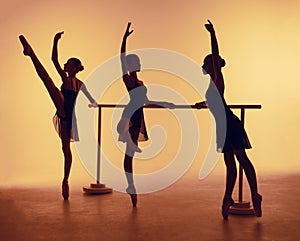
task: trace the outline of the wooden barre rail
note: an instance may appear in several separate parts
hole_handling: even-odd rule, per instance
[[[254,104],[249,104],[245,105],[241,104],[237,104],[235,105],[228,105],[229,108],[234,109],[261,109],[262,107],[262,106],[258,104],[252,105]],[[98,107],[101,108],[123,108],[127,106],[128,105],[122,104],[98,104]],[[206,109],[207,107],[208,106],[204,106],[200,108],[198,108],[194,105],[175,105],[175,109],[187,109],[191,108],[196,109]],[[142,107],[144,108],[167,108],[159,105],[149,104],[151,105],[146,105]]]
[[[100,184],[100,170],[101,148],[101,134],[102,114],[102,108],[123,108],[127,106],[128,105],[122,104],[98,104],[98,138],[97,159],[97,184]],[[229,105],[227,106],[231,109],[240,109],[241,111],[241,121],[244,127],[245,119],[245,110],[248,109],[260,109],[263,107],[259,104],[235,104],[233,105]],[[238,201],[239,203],[243,203],[243,169],[241,165],[239,165],[239,182],[238,197]],[[205,106],[201,107],[202,108],[197,108],[196,105],[174,105],[174,109],[206,109],[209,107]],[[159,109],[168,108],[163,106],[152,104],[148,105],[143,106],[143,108],[155,108]]]

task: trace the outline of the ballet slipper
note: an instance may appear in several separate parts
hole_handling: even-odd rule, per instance
[[[232,198],[227,198],[223,200],[222,209],[222,215],[224,220],[228,220],[228,213],[231,205],[232,207],[234,204],[234,202]]]
[[[128,131],[126,131],[123,136],[124,140],[128,145],[131,150],[135,152],[141,153],[142,151],[132,140],[130,135]]]
[[[139,147],[132,142],[132,140],[128,140],[127,143],[129,146],[129,148],[135,152],[141,153],[142,151]]]
[[[137,196],[136,191],[134,187],[132,188],[128,187],[126,190],[127,194],[131,195],[130,196],[133,207],[136,207],[137,205]]]
[[[25,56],[29,56],[31,55],[33,51],[31,47],[23,35],[20,35],[19,38],[21,43],[23,47],[23,53]]]
[[[62,184],[62,195],[64,199],[64,200],[68,200],[69,196],[69,186],[68,181],[63,181]]]
[[[255,215],[258,217],[262,217],[262,208],[261,210],[262,196],[259,194],[255,194],[257,195],[252,196],[253,207],[255,212]]]

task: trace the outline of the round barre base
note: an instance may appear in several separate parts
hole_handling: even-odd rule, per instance
[[[230,207],[229,212],[229,214],[238,215],[254,215],[254,211],[250,204],[250,202],[240,202],[236,201],[234,205]]]
[[[106,184],[97,183],[95,183],[90,184],[90,186],[85,186],[83,187],[83,191],[87,194],[105,194],[112,193],[112,188],[109,188],[104,185]]]

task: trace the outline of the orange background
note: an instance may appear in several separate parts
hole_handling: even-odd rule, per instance
[[[279,1],[268,0],[264,1],[201,1],[197,0],[175,1],[87,1],[11,1],[3,2],[0,10],[1,48],[0,72],[1,76],[0,115],[1,127],[0,151],[1,155],[0,172],[0,185],[30,185],[59,183],[62,177],[62,155],[60,141],[53,128],[51,119],[55,110],[47,93],[28,58],[22,56],[22,49],[18,39],[19,34],[25,35],[56,84],[60,86],[60,79],[51,62],[51,51],[53,38],[56,32],[65,31],[59,45],[59,58],[62,65],[71,56],[79,57],[86,69],[77,76],[84,81],[96,67],[119,52],[122,36],[128,21],[131,21],[134,32],[128,43],[128,50],[143,48],[165,48],[179,52],[193,59],[201,65],[205,55],[210,52],[209,36],[203,26],[208,18],[214,23],[220,47],[220,53],[228,62],[223,71],[226,83],[225,95],[228,103],[235,104],[243,103],[262,104],[263,110],[251,110],[246,113],[246,126],[253,148],[248,153],[257,170],[258,174],[284,172],[300,172],[300,142],[297,136],[299,129],[300,111],[298,106],[300,102],[298,70],[299,66],[300,40],[300,2],[295,0]],[[71,177],[73,182],[85,184],[93,180],[84,169],[74,150],[74,159]],[[139,74],[146,84],[162,83],[176,89],[176,79],[169,76],[161,81],[162,73],[146,73]],[[196,178],[203,159],[200,152],[195,159],[195,164],[189,173]],[[195,94],[188,95],[189,90],[181,90],[191,104],[202,99]],[[213,173],[224,173],[224,166],[221,160]],[[117,95],[122,96],[127,92],[120,81]],[[157,159],[168,160],[173,152],[168,151]],[[156,117],[148,116],[147,120],[149,127]],[[175,145],[171,139],[166,147],[171,149]],[[122,162],[122,155],[118,152],[114,157]],[[165,114],[165,124],[170,114]],[[104,148],[109,148],[108,141]],[[105,99],[111,103],[115,100]],[[109,131],[104,135],[111,135]]]

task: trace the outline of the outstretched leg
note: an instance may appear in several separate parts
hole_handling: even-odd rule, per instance
[[[222,209],[222,215],[225,220],[229,219],[228,218],[228,214],[230,206],[234,205],[234,202],[232,198],[232,195],[236,180],[237,174],[236,164],[235,162],[234,153],[232,152],[225,152],[224,155],[224,159],[226,167],[226,187],[224,196],[223,200]]]
[[[62,118],[66,117],[64,109],[64,98],[62,94],[59,90],[54,84],[52,80],[43,66],[35,54],[33,50],[23,35],[20,35],[19,38],[22,44],[24,49],[23,51],[24,55],[29,56],[31,59],[39,77],[40,77],[44,84],[57,110],[58,115]],[[70,130],[71,128],[69,123],[65,120],[61,120],[60,125],[61,123],[61,132],[62,148],[64,156],[64,176],[62,184],[62,194],[64,199],[68,201],[69,195],[69,189],[68,180],[72,163],[72,156],[70,146]]]
[[[33,50],[23,35],[20,35],[19,38],[22,44],[24,50],[23,51],[24,55],[30,57],[32,61],[38,75],[40,77],[44,84],[55,106],[60,117],[65,117],[64,108],[64,98],[62,94],[59,89],[55,86],[52,80],[43,66],[35,54]]]
[[[239,162],[242,166],[246,175],[247,179],[248,182],[250,187],[252,198],[254,209],[257,216],[257,217],[261,217],[262,215],[261,204],[262,200],[262,196],[258,193],[257,182],[256,173],[254,168],[245,151],[246,150],[239,150],[234,152]]]

